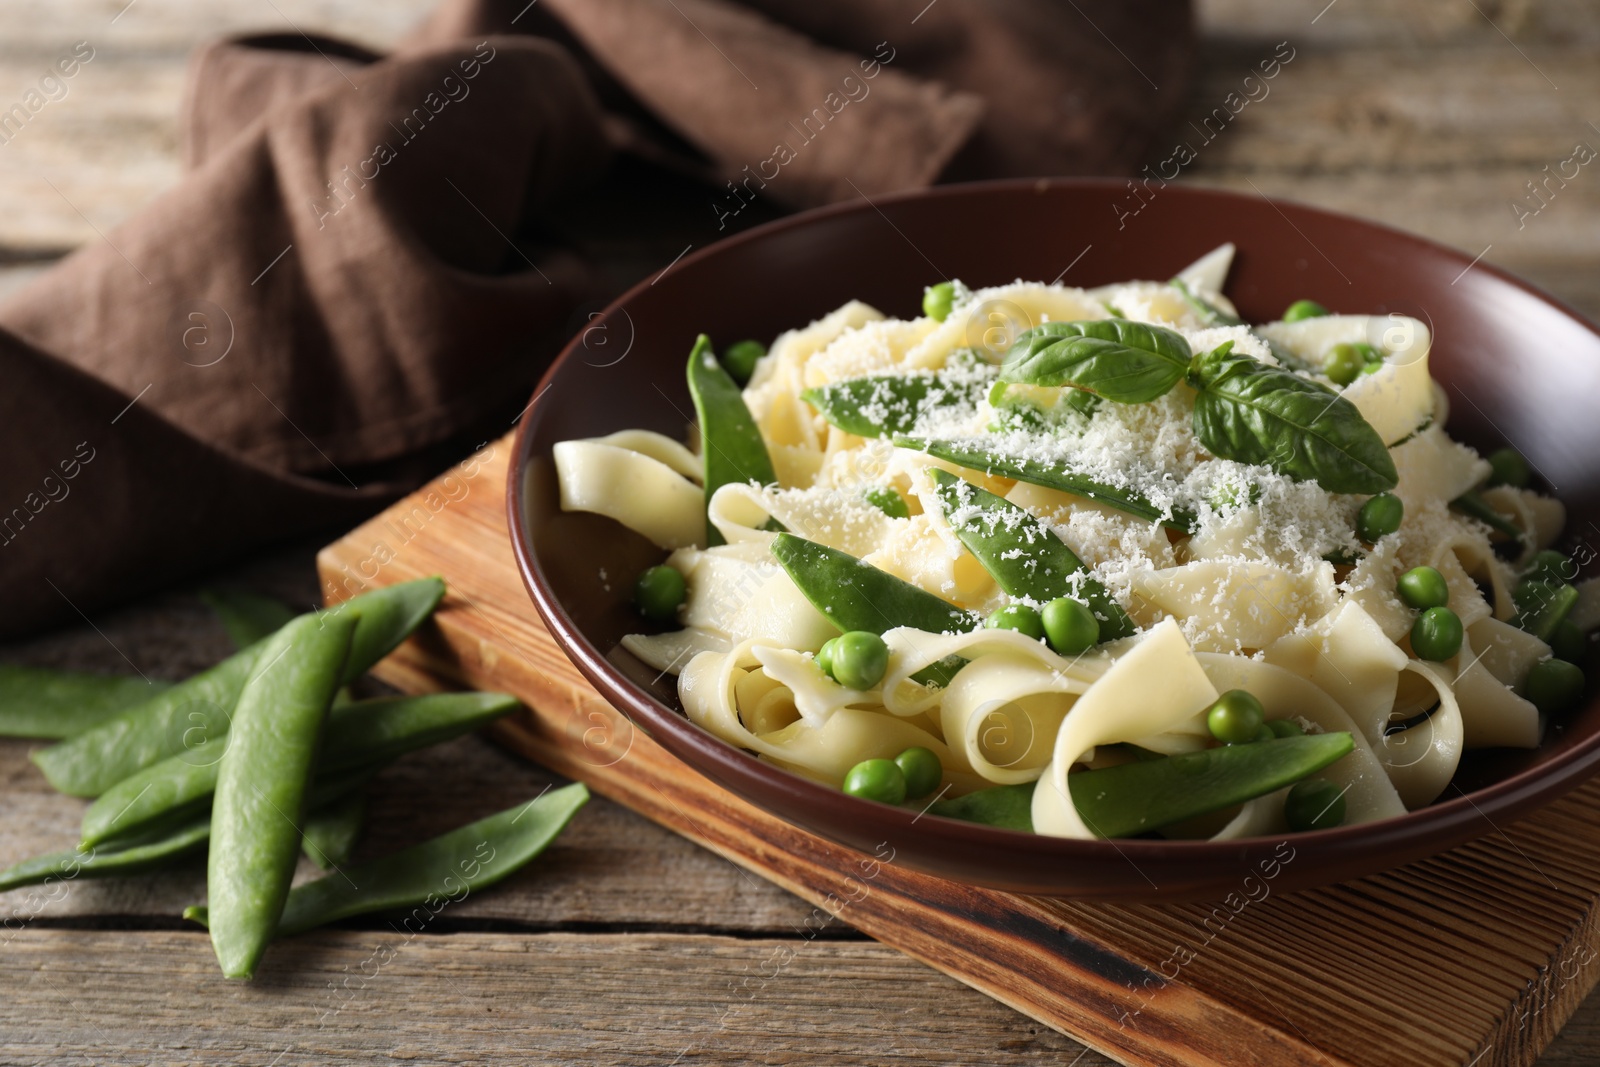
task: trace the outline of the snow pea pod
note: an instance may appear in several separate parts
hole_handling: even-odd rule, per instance
[[[1163,511],[1135,492],[1101,483],[1059,466],[1048,466],[1036,461],[989,452],[980,445],[962,443],[958,441],[896,436],[893,443],[897,446],[917,450],[966,468],[1079,495],[1151,522],[1156,522],[1182,533],[1193,533],[1199,519],[1188,509],[1174,508],[1170,517],[1163,517]]]
[[[162,828],[108,845],[47,854],[25,860],[0,872],[0,891],[56,880],[67,881],[82,877],[96,878],[137,874],[165,866],[202,849],[211,834],[209,814],[201,813],[172,828]]]
[[[479,728],[519,707],[517,699],[503,694],[473,692],[379,699],[336,707],[330,712],[318,765],[319,773],[388,760],[407,752],[430,746]],[[172,756],[123,779],[100,796],[85,812],[82,827],[82,845],[89,846],[119,835],[138,832],[149,822],[177,809],[208,804],[218,780],[222,758],[231,741],[225,734],[220,743]]]
[[[394,854],[345,868],[343,875],[335,874],[296,887],[288,894],[276,935],[290,936],[356,915],[407,908],[426,908],[430,918],[448,902],[457,902],[473,891],[493,885],[519,869],[545,849],[589,798],[588,790],[580,783],[574,783]],[[191,906],[183,916],[207,926],[211,924],[211,909]]]
[[[169,689],[171,683],[130,676],[91,674],[0,664],[0,736],[58,740],[71,737]]]
[[[933,633],[970,631],[983,624],[981,615],[956,606],[850,554],[786,533],[776,535],[770,550],[808,600],[843,632],[860,630],[880,634],[897,627],[907,626]]]
[[[31,757],[53,787],[72,796],[97,797],[121,780],[168,757],[217,743],[228,730],[234,707],[265,643],[258,642],[202,673],[55,746],[35,752]],[[435,609],[445,590],[440,578],[427,578],[373,590],[306,618],[353,616],[358,621],[341,682],[353,681],[405,639]]]
[[[1514,592],[1514,599],[1517,609],[1513,624],[1542,641],[1549,643],[1560,625],[1567,617],[1580,599],[1579,591],[1572,584],[1530,580],[1523,580]]]
[[[813,406],[832,425],[858,436],[874,438],[911,432],[921,419],[937,409],[958,405],[975,405],[989,388],[993,377],[982,378],[969,374],[959,379],[935,372],[909,374],[864,376],[804,390],[800,397]]]
[[[702,334],[697,339],[688,359],[687,378],[697,415],[704,468],[704,490],[707,503],[718,488],[725,484],[755,482],[765,486],[776,482],[777,478],[764,442],[738,387],[712,351],[710,339]],[[712,546],[724,543],[724,539],[707,518],[707,544]]]
[[[1349,732],[1294,736],[1221,747],[1068,774],[1067,779],[1073,803],[1086,824],[1102,838],[1129,837],[1239,804],[1276,791],[1305,778],[1342,758],[1354,748]],[[983,790],[931,806],[931,813],[1013,829],[1031,829],[1031,798],[1035,783]]]
[[[1087,569],[1068,545],[1029,512],[998,496],[962,480],[942,469],[931,469],[937,495],[952,529],[1007,594],[1044,603],[1066,595],[1084,600],[1101,624],[1100,636],[1104,640],[1130,636],[1135,629],[1131,620],[1099,582],[1087,576]],[[1075,583],[1069,579],[1072,574],[1085,575]]]
[[[233,588],[216,588],[201,590],[198,596],[219,618],[235,647],[243,649],[268,636],[289,622],[297,613],[287,605],[271,597]]]
[[[179,817],[158,820],[138,834],[119,837],[100,845],[47,854],[27,859],[0,872],[0,892],[53,880],[67,881],[79,878],[117,877],[136,874],[165,867],[202,849],[210,838],[211,824],[209,810],[179,812]],[[313,792],[308,807],[317,813],[366,785],[379,768],[371,766],[327,776]]]
[[[1511,520],[1497,511],[1476,491],[1472,490],[1465,493],[1450,502],[1450,508],[1486,524],[1495,530],[1516,541],[1522,541],[1524,532]]]
[[[302,835],[301,821],[319,739],[351,647],[357,616],[349,613],[302,616],[265,641],[257,668],[239,696],[226,752],[220,761],[212,812],[212,842],[208,859],[208,897],[215,920],[211,925],[211,942],[225,977],[251,977],[277,925],[289,890]]]
[[[348,862],[365,824],[368,804],[366,792],[355,791],[338,801],[308,815],[303,829],[302,852],[322,869],[329,870],[340,867]]]

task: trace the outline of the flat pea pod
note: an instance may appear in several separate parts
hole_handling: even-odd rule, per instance
[[[908,626],[931,633],[968,632],[983,624],[983,616],[956,606],[850,554],[786,533],[776,535],[771,547],[773,555],[809,601],[843,632],[864,631],[879,635],[894,628]]]
[[[48,881],[133,875],[161,868],[203,849],[210,835],[210,814],[202,813],[189,817],[187,822],[172,829],[160,829],[112,844],[47,854],[25,860],[0,872],[0,892]]]
[[[937,801],[929,807],[929,814],[1006,829],[1033,833],[1031,811],[1033,794],[1037,786],[1035,781],[980,790],[957,797]]]
[[[1059,597],[1075,597],[1086,601],[1101,625],[1101,640],[1130,636],[1135,631],[1132,621],[1099,582],[1087,576],[1087,569],[1071,548],[1028,511],[938,468],[930,469],[940,503],[956,534],[1006,594],[1046,603]],[[1083,574],[1076,585],[1069,579],[1072,574]]]
[[[34,753],[30,756],[56,790],[79,797],[96,797],[125,778],[168,757],[221,742],[244,684],[251,676],[264,643],[258,642],[202,673],[61,743]],[[341,683],[352,682],[401,642],[432,613],[445,592],[440,578],[427,578],[377,589],[305,618],[350,615],[358,620]]]
[[[12,665],[0,665],[0,736],[57,740],[69,738],[169,689],[170,683],[131,676],[91,674]]]
[[[986,380],[958,381],[938,372],[864,376],[804,390],[800,395],[831,424],[849,433],[868,438],[876,438],[911,432],[922,419],[939,409],[960,405],[975,405],[989,387]]]
[[[1559,584],[1534,580],[1524,580],[1513,593],[1517,611],[1512,624],[1542,641],[1549,643],[1562,623],[1577,604],[1580,594],[1574,586],[1564,583]]]
[[[121,837],[101,845],[47,854],[25,860],[0,872],[0,892],[48,881],[127,876],[163,868],[201,850],[210,838],[211,824],[209,810],[157,821],[139,834]],[[309,806],[317,812],[366,785],[378,768],[368,767],[330,776],[313,791]]]
[[[1199,520],[1191,510],[1177,508],[1166,518],[1162,510],[1137,493],[1093,480],[1062,467],[986,451],[982,446],[955,441],[899,436],[892,441],[896,446],[914,449],[969,469],[1075,494],[1182,533],[1194,533]]]
[[[1496,531],[1516,541],[1522,541],[1524,532],[1511,520],[1498,512],[1476,491],[1469,491],[1449,502],[1449,508],[1486,524]]]
[[[332,870],[348,863],[365,825],[369,800],[365,792],[358,790],[319,810],[314,810],[306,817],[302,838],[302,852],[323,870]]]
[[[740,389],[714,354],[709,337],[702,334],[697,339],[688,359],[687,380],[696,411],[704,466],[704,490],[707,503],[722,484],[755,482],[764,486],[776,482],[777,478],[761,434],[744,401]],[[712,546],[722,544],[725,540],[707,518],[707,543]]]
[[[1350,733],[1335,732],[1270,739],[1071,773],[1066,777],[1074,805],[1087,826],[1102,838],[1120,838],[1144,833],[1261,797],[1310,776],[1348,754],[1354,748]],[[1035,783],[983,790],[931,806],[930,813],[1014,829],[1031,829],[1031,798]]]
[[[320,781],[325,772],[385,761],[409,751],[425,748],[479,728],[519,707],[517,699],[503,694],[472,692],[388,698],[338,706],[330,712],[318,764]],[[209,804],[217,783],[222,760],[231,742],[228,734],[217,744],[173,756],[131,775],[106,791],[86,810],[82,825],[82,844],[89,846],[118,835],[139,832],[147,823],[174,810]]]
[[[297,619],[264,642],[256,670],[240,694],[226,752],[220,761],[212,812],[212,834],[207,880],[213,947],[225,978],[251,977],[276,927],[289,890],[302,835],[301,821],[319,740],[351,647],[356,616],[331,614]]]
[[[472,891],[491,886],[518,870],[544,850],[588,800],[588,790],[580,783],[574,783],[394,854],[348,867],[344,871],[295,887],[288,895],[276,934],[286,937],[357,915],[425,906],[434,914],[445,901],[459,901]],[[209,926],[211,908],[191,907],[183,916]]]
[[[244,590],[226,587],[200,590],[199,597],[218,617],[236,648],[243,649],[268,636],[289,622],[297,613],[289,606],[274,598]]]

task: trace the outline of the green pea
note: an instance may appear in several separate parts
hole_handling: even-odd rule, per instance
[[[1526,488],[1531,480],[1531,472],[1527,461],[1516,449],[1505,447],[1492,452],[1488,457],[1491,469],[1488,485],[1493,486],[1505,485],[1520,488]]]
[[[1549,643],[1556,658],[1577,665],[1581,666],[1586,658],[1588,646],[1587,639],[1578,626],[1568,619],[1564,619],[1556,627],[1550,639]]]
[[[909,505],[901,494],[889,487],[877,487],[867,490],[863,495],[865,500],[891,518],[910,519]]]
[[[1322,368],[1325,375],[1336,385],[1346,386],[1354,381],[1368,361],[1354,344],[1341,343],[1333,346],[1324,358]]]
[[[907,782],[905,774],[897,763],[891,760],[878,758],[866,760],[855,765],[846,773],[842,789],[848,795],[889,804],[901,804],[907,797]]]
[[[1046,631],[1039,611],[1025,604],[1013,604],[1001,608],[989,615],[985,622],[986,628],[1015,630],[1037,640],[1045,637]]]
[[[1062,596],[1046,604],[1042,612],[1042,625],[1050,647],[1060,655],[1074,656],[1085,652],[1100,641],[1100,625],[1090,608],[1083,602]]]
[[[1382,360],[1374,362],[1370,362],[1363,365],[1359,372],[1359,376],[1365,376],[1375,374],[1382,370],[1385,364]]]
[[[1282,738],[1305,735],[1303,729],[1294,719],[1278,719],[1270,721],[1266,724],[1275,738]]]
[[[831,658],[832,675],[841,685],[854,690],[869,690],[882,680],[888,666],[888,648],[881,637],[869,631],[852,631],[838,636]]]
[[[660,623],[676,622],[678,610],[685,602],[687,597],[686,579],[676,568],[663,564],[648,568],[641,573],[635,585],[635,600],[641,614],[653,621]]]
[[[1412,649],[1420,659],[1437,662],[1448,660],[1459,652],[1463,639],[1463,628],[1460,618],[1448,607],[1431,607],[1420,613],[1414,622],[1411,632]]]
[[[766,355],[766,347],[758,341],[752,340],[742,340],[731,345],[723,351],[721,358],[724,367],[737,384],[742,386],[748,383],[759,360]]]
[[[1569,557],[1557,551],[1546,549],[1535,553],[1524,570],[1522,576],[1524,580],[1545,582],[1554,585],[1573,582],[1577,576],[1577,567]]]
[[[1398,579],[1397,590],[1401,599],[1411,607],[1419,610],[1445,606],[1449,599],[1449,588],[1443,576],[1437,569],[1427,566],[1420,566],[1408,571]]]
[[[907,748],[895,758],[894,762],[902,772],[905,783],[905,796],[910,799],[918,799],[934,791],[943,779],[943,766],[936,753],[924,747]]]
[[[827,640],[816,655],[816,661],[822,671],[830,677],[833,677],[833,659],[838,643],[838,637]]]
[[[1343,791],[1332,782],[1321,778],[1306,778],[1291,787],[1284,803],[1284,815],[1290,829],[1296,832],[1327,829],[1339,826],[1344,822],[1346,807]]]
[[[1547,659],[1536,664],[1529,672],[1524,684],[1524,695],[1542,714],[1558,714],[1575,708],[1581,700],[1586,680],[1581,669],[1572,663],[1558,659]]]
[[[1223,693],[1207,712],[1207,725],[1212,735],[1219,741],[1231,744],[1245,743],[1257,740],[1265,719],[1264,707],[1254,695],[1243,689],[1234,689]]]
[[[1308,319],[1327,316],[1329,313],[1328,309],[1319,303],[1308,299],[1300,299],[1291,304],[1283,313],[1282,322],[1296,322]]]
[[[925,315],[941,322],[947,318],[953,308],[954,298],[954,286],[952,282],[946,281],[925,288],[922,306]]]
[[[1396,532],[1400,527],[1404,517],[1404,504],[1399,498],[1391,493],[1380,493],[1368,499],[1362,506],[1357,516],[1356,531],[1361,539],[1369,544],[1375,543],[1384,536]]]
[[[1277,735],[1268,723],[1263,723],[1256,734],[1255,741],[1270,741],[1276,739]]]

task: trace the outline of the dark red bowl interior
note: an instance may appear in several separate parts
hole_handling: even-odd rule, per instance
[[[1163,279],[1226,240],[1239,246],[1227,291],[1249,321],[1271,320],[1296,298],[1310,297],[1341,313],[1407,313],[1431,324],[1435,337],[1431,368],[1451,394],[1450,433],[1482,449],[1509,442],[1521,450],[1569,507],[1568,546],[1587,558],[1586,544],[1600,539],[1600,335],[1579,316],[1526,285],[1453,250],[1361,220],[1254,196],[1170,185],[1140,204],[1121,181],[1045,180],[958,186],[813,211],[771,224],[699,251],[625,294],[568,346],[544,378],[517,437],[507,496],[514,549],[536,607],[559,643],[598,690],[673,755],[744,798],[823,837],[870,852],[879,841],[892,840],[902,863],[952,879],[1026,892],[1087,898],[1182,899],[1225,893],[1248,867],[1271,854],[1276,842],[1071,841],[990,829],[858,800],[768,765],[698,729],[682,715],[673,685],[617,648],[618,639],[641,626],[629,602],[632,576],[663,555],[638,536],[594,515],[561,513],[550,454],[557,441],[640,426],[680,437],[693,418],[682,369],[691,344],[701,331],[723,344],[747,337],[768,340],[855,297],[902,318],[918,313],[923,286],[956,276],[977,288],[1021,278],[1087,286],[1138,278]],[[1600,703],[1558,723],[1539,751],[1472,753],[1439,803],[1396,819],[1295,836],[1296,858],[1282,876],[1295,887],[1339,881],[1411,861],[1484,833],[1579,783],[1600,761]]]

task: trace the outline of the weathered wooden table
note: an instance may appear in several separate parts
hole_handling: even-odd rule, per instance
[[[354,1061],[675,1063],[870,1062],[1105,1064],[1105,1059],[837,923],[805,929],[810,907],[604,800],[594,801],[543,860],[503,885],[455,904],[424,934],[408,938],[377,921],[307,936],[278,948],[254,984],[221,982],[203,934],[176,918],[204,889],[199,865],[157,876],[0,895],[0,1064],[57,1062],[293,1064]],[[1600,147],[1600,3],[1595,0],[1202,0],[1203,70],[1191,107],[1197,123],[1285,40],[1295,53],[1265,98],[1250,104],[1203,148],[1182,179],[1308,201],[1419,231],[1515,271],[1595,317],[1600,313],[1600,180],[1586,166],[1562,183],[1544,181],[1582,145]],[[405,32],[431,0],[369,5],[343,0],[11,0],[0,33],[0,105],[23,95],[56,56],[87,39],[96,53],[68,90],[0,148],[0,295],[136,210],[177,176],[174,121],[186,52],[202,38],[236,29],[319,29],[383,45]],[[379,780],[367,848],[377,853],[508,805],[543,788],[547,773],[474,737],[405,759]],[[224,634],[190,592],[175,591],[68,631],[0,649],[4,661],[180,677],[226,654]],[[25,758],[29,744],[0,741],[0,784],[8,817],[0,825],[0,865],[71,841],[82,805],[52,794]],[[309,542],[219,577],[309,606],[317,594]],[[1540,1064],[1587,1064],[1600,1060],[1600,998],[1590,997]]]

